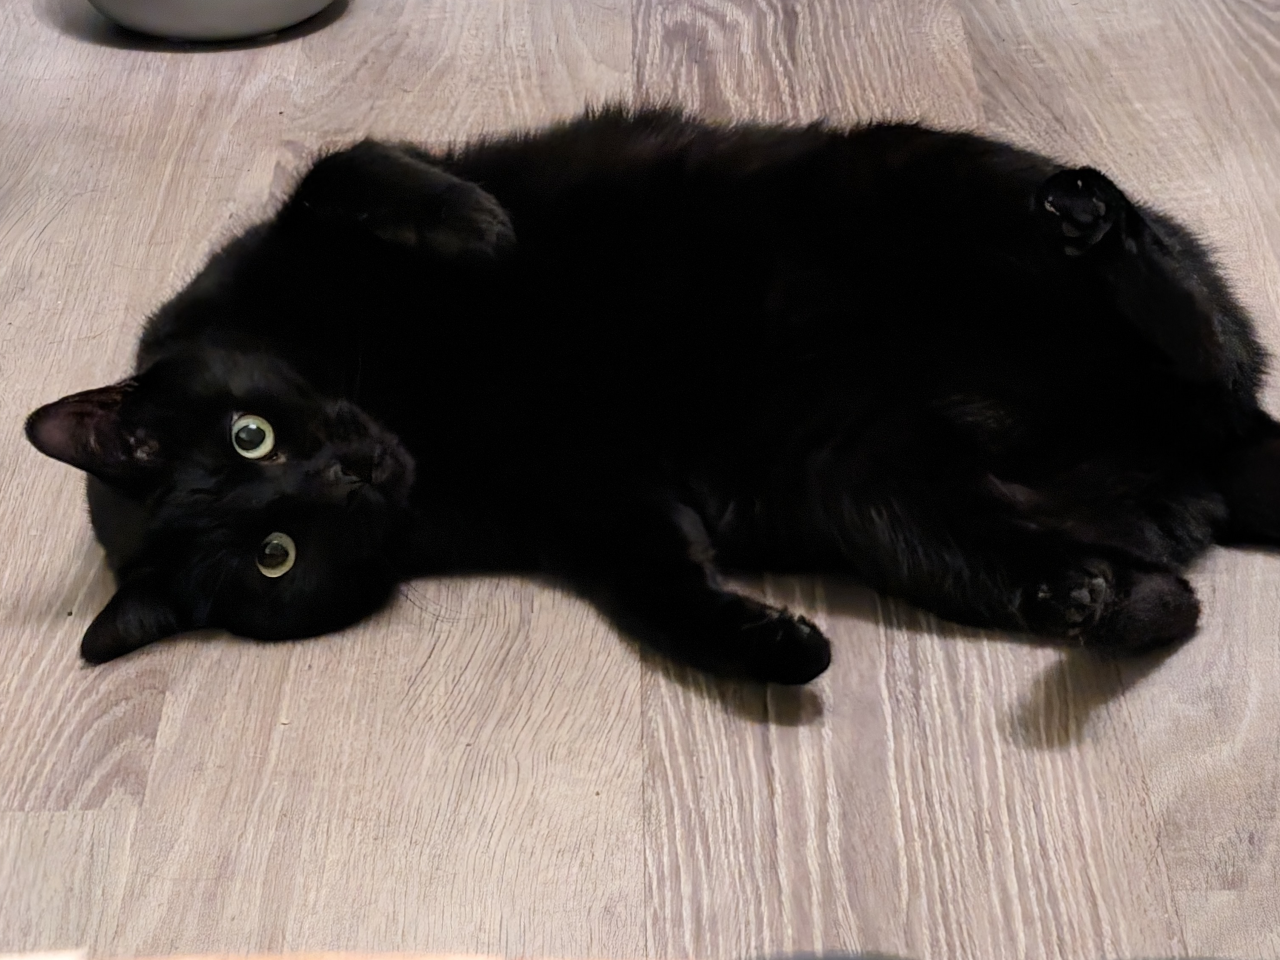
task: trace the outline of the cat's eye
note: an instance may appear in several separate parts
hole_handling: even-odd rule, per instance
[[[236,417],[231,426],[231,435],[233,446],[238,454],[248,459],[256,460],[267,456],[274,450],[275,444],[274,432],[270,424],[263,418],[253,415],[246,414]]]
[[[272,578],[281,577],[293,567],[296,560],[296,547],[291,537],[281,532],[273,532],[264,539],[258,548],[256,557],[257,567],[263,575]]]

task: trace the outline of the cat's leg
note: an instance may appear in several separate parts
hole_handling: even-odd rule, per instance
[[[1200,604],[1187,580],[1170,571],[1143,569],[1129,563],[1086,555],[1062,565],[1056,574],[1023,583],[1018,610],[1030,632],[1049,637],[1060,637],[1083,645],[1123,652],[1137,652],[1186,640],[1196,631]]]
[[[1150,568],[1126,558],[1105,555],[1084,545],[1069,547],[1048,539],[1040,551],[1024,547],[1007,555],[998,549],[970,553],[960,563],[968,575],[955,578],[954,544],[918,542],[912,567],[889,584],[892,592],[958,623],[1024,632],[1070,644],[1129,653],[1180,642],[1195,633],[1200,605],[1187,581],[1171,571]]]
[[[809,620],[726,589],[714,565],[706,531],[695,512],[681,504],[626,502],[608,510],[594,509],[589,517],[579,516],[561,535],[564,542],[549,552],[546,568],[603,611],[625,634],[669,658],[721,676],[787,684],[803,684],[823,673],[830,661],[830,643]]]
[[[413,147],[368,140],[320,159],[302,180],[278,217],[277,230],[341,229],[438,257],[493,257],[515,241],[511,219],[500,203],[480,186],[444,170],[430,156]]]
[[[957,497],[954,490],[936,490],[932,496],[891,498],[865,504],[847,503],[841,511],[841,544],[846,555],[873,586],[953,621],[969,625],[1030,633],[1075,645],[1130,652],[1178,642],[1194,634],[1200,606],[1189,584],[1143,545],[1157,527],[1138,507],[1118,506],[1113,510],[1094,510],[1087,516],[1063,516],[1056,528],[1042,518],[1031,519],[1021,507],[980,495]],[[1207,528],[1187,536],[1207,541]]]
[[[1100,279],[1113,302],[1141,334],[1163,352],[1179,375],[1192,382],[1225,384],[1244,398],[1256,388],[1263,358],[1244,312],[1236,305],[1199,244],[1183,228],[1155,214],[1142,212],[1109,178],[1090,168],[1063,170],[1047,179],[1035,194],[1033,213],[1052,245],[1073,262],[1074,269],[1088,272]]]

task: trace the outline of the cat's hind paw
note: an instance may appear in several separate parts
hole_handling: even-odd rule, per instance
[[[1197,629],[1200,605],[1190,584],[1181,577],[1169,572],[1133,570],[1117,578],[1117,596],[1097,628],[1083,637],[1088,644],[1122,653],[1137,653],[1182,642],[1190,638]]]
[[[1186,580],[1170,572],[1134,569],[1101,560],[1087,560],[1053,579],[1036,584],[1023,612],[1033,632],[1061,638],[1073,644],[1120,653],[1136,653],[1185,641],[1196,632],[1200,603]]]
[[[1098,559],[1080,564],[1055,577],[1037,583],[1033,586],[1024,613],[1032,629],[1039,633],[1071,639],[1082,639],[1093,634],[1105,615],[1115,596],[1114,578],[1111,564]]]
[[[1091,167],[1060,171],[1047,179],[1037,191],[1034,202],[1035,215],[1049,236],[1070,256],[1082,255],[1103,239],[1118,221],[1128,201],[1120,190],[1105,176]]]

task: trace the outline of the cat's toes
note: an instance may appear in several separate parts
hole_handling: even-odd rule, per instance
[[[1087,560],[1055,578],[1037,583],[1026,612],[1029,626],[1038,633],[1060,637],[1075,644],[1122,653],[1135,653],[1183,641],[1195,633],[1200,605],[1187,581],[1172,573],[1117,568],[1105,560]]]
[[[1038,632],[1070,639],[1082,638],[1091,634],[1102,620],[1114,596],[1114,575],[1110,564],[1102,560],[1092,560],[1083,563],[1055,577],[1042,580],[1034,585],[1026,613],[1029,624]]]
[[[761,616],[741,624],[734,642],[740,653],[743,672],[747,678],[761,682],[795,685],[807,683],[825,671],[831,660],[830,643],[817,627],[806,618],[794,616],[784,611],[761,606]]]
[[[1034,203],[1035,214],[1044,229],[1067,255],[1076,256],[1083,254],[1101,240],[1115,225],[1128,202],[1121,191],[1103,174],[1088,167],[1061,171],[1048,178],[1037,191]]]

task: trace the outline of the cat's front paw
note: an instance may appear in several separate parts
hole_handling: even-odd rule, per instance
[[[1095,246],[1115,226],[1128,202],[1121,191],[1106,176],[1089,167],[1061,171],[1048,178],[1037,191],[1034,203],[1036,217],[1052,240],[1069,256],[1079,256]]]
[[[759,607],[755,615],[741,622],[732,640],[743,674],[746,678],[760,682],[796,685],[808,683],[826,670],[831,660],[830,642],[811,621],[782,610],[762,605],[752,605]]]
[[[458,177],[413,148],[367,140],[319,160],[303,180],[280,216],[283,223],[300,222],[312,228],[316,223],[345,226],[376,237],[389,244],[442,257],[495,257],[516,242],[511,218],[499,201],[477,184]]]

